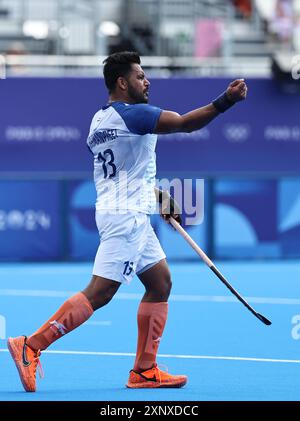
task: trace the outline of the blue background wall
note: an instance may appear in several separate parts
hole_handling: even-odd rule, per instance
[[[61,240],[62,225],[61,210],[62,203],[60,199],[60,183],[57,181],[0,181],[0,258],[9,260],[28,259],[34,258],[39,260],[60,258],[63,252],[63,243]]]
[[[299,115],[300,96],[281,93],[275,81],[254,79],[248,80],[249,90],[247,101],[239,104],[223,115],[202,131],[192,133],[161,136],[157,151],[159,171],[174,171],[177,177],[179,172],[194,171],[215,176],[226,173],[242,174],[299,173],[300,128]],[[6,105],[1,107],[0,134],[1,171],[55,172],[60,171],[65,175],[80,171],[91,171],[92,161],[86,151],[85,141],[92,116],[108,100],[102,79],[41,79],[8,79],[1,82],[1,103]],[[210,102],[227,87],[229,79],[151,79],[150,100],[152,104],[183,113]]]
[[[215,186],[214,204],[215,237],[214,235],[216,257],[223,258],[236,256],[247,258],[251,257],[260,258],[268,257],[277,258],[291,258],[300,256],[299,238],[300,218],[300,179],[282,179],[278,180],[234,180],[216,181]]]
[[[273,80],[248,80],[249,94],[247,101],[237,105],[206,128],[195,133],[160,136],[157,149],[158,178],[205,178],[205,218],[203,224],[187,228],[192,236],[215,258],[292,258],[300,256],[300,150],[299,95],[282,94]],[[98,245],[98,236],[94,220],[95,191],[92,180],[93,161],[85,142],[92,116],[106,101],[106,91],[102,80],[90,79],[8,79],[1,82],[1,104],[0,133],[0,260],[78,260],[93,259]],[[227,87],[228,79],[152,79],[151,84],[151,104],[183,113],[209,102]],[[154,215],[152,221],[169,259],[190,259],[197,258],[178,235]]]

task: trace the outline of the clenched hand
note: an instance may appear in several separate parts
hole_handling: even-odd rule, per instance
[[[235,103],[246,99],[248,89],[244,79],[238,79],[232,82],[231,82],[226,91],[227,96],[229,100]]]

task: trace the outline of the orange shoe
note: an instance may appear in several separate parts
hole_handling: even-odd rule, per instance
[[[187,376],[183,375],[172,375],[159,369],[157,366],[154,367],[143,372],[139,373],[133,370],[130,371],[129,380],[125,387],[132,388],[179,388],[184,386],[187,382]]]
[[[24,388],[28,392],[36,392],[36,371],[38,365],[40,370],[41,370],[41,366],[39,361],[40,351],[35,352],[30,348],[26,344],[27,336],[22,336],[14,338],[8,338],[7,345],[9,350],[18,370],[20,378]],[[40,376],[42,377],[41,371]]]

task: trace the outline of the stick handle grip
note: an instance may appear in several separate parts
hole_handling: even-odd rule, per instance
[[[188,234],[175,219],[171,217],[170,222],[177,232],[179,232],[181,235],[190,245],[196,252],[201,258],[210,268],[215,265],[213,263],[203,251]]]

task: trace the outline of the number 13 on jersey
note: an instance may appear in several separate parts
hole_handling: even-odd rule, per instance
[[[104,175],[104,178],[111,178],[115,176],[116,174],[116,166],[114,163],[115,158],[112,150],[110,149],[106,149],[103,153],[99,153],[97,158],[99,162],[102,162],[102,166]]]

